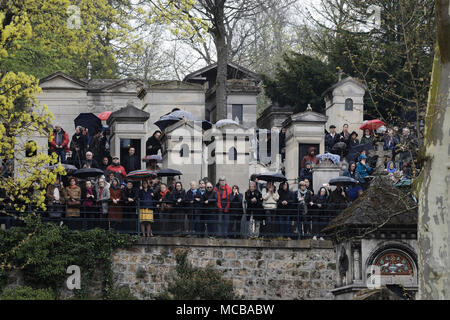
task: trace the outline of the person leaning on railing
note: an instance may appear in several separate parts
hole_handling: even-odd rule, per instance
[[[98,181],[98,183],[96,187],[97,201],[98,204],[100,208],[100,218],[102,219],[106,219],[108,215],[109,206],[110,198],[110,186],[105,180],[102,176]]]
[[[65,189],[66,214],[66,218],[80,218],[81,193],[81,189],[77,184],[77,179],[74,177],[69,177],[69,186]],[[69,228],[74,229],[77,224],[73,221],[69,221]]]
[[[157,226],[159,232],[164,235],[168,233],[167,225],[169,221],[169,214],[172,203],[170,199],[171,195],[166,183],[161,183],[159,192],[156,192],[155,197],[156,205],[158,212],[157,223],[155,227]],[[162,220],[159,223],[158,220]]]
[[[218,220],[217,213],[217,205],[218,197],[216,192],[213,188],[211,181],[206,184],[206,191],[203,195],[201,200],[205,209],[205,214],[208,215],[204,218],[207,222],[207,233],[209,234],[210,238],[214,238],[217,232],[217,227],[216,225]]]
[[[291,226],[291,221],[296,218],[291,215],[296,212],[292,210],[295,206],[295,196],[293,192],[289,190],[289,185],[287,181],[280,183],[278,191],[279,198],[277,202],[277,215],[276,213],[277,221],[277,226],[276,224],[277,230],[273,232],[279,232],[281,236],[285,237],[289,237],[292,233]]]
[[[172,227],[169,229],[178,235],[181,235],[184,225],[184,214],[186,209],[185,204],[185,189],[184,191],[181,181],[176,181],[175,188],[172,193],[170,198],[173,204],[173,211],[172,218],[173,218]]]
[[[123,217],[122,206],[123,204],[122,191],[119,180],[118,178],[113,178],[110,184],[110,204],[108,217],[109,221],[110,227],[116,229],[121,222]]]
[[[265,216],[263,222],[263,228],[262,232],[264,236],[271,237],[273,236],[273,226],[275,218],[275,211],[277,207],[277,202],[279,198],[279,194],[276,191],[273,181],[268,181],[265,189],[264,187],[262,194],[264,213]]]
[[[128,181],[126,185],[126,187],[122,192],[122,197],[123,199],[124,207],[123,211],[125,215],[125,220],[129,220],[126,224],[128,230],[131,230],[135,229],[131,226],[135,224],[133,223],[132,223],[136,216],[137,203],[138,199],[138,193],[136,188],[134,188],[132,181]]]
[[[151,225],[154,221],[153,200],[154,196],[154,192],[150,187],[148,181],[142,181],[142,187],[139,191],[139,203],[140,213],[141,231],[144,237],[154,237],[151,229]]]
[[[239,238],[241,225],[241,221],[243,212],[243,195],[239,192],[239,188],[236,184],[232,188],[232,192],[230,196],[230,218],[232,237]]]

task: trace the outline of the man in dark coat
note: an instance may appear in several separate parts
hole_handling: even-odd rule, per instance
[[[215,224],[218,222],[213,222],[214,220],[218,220],[217,212],[218,210],[217,205],[218,197],[216,191],[215,191],[211,182],[206,183],[206,191],[203,195],[201,200],[205,209],[205,214],[209,215],[208,219],[204,219],[212,222],[207,223],[207,227],[210,237],[214,237],[214,235],[217,231]]]
[[[76,129],[76,131],[72,137],[72,139],[70,143],[70,149],[72,153],[72,164],[76,166],[79,170],[80,169],[85,158],[85,154],[87,149],[87,139],[86,135],[83,134],[83,129],[80,125]]]
[[[326,135],[325,140],[325,151],[331,153],[332,151],[333,146],[338,142],[340,141],[340,135],[339,135],[335,132],[336,126],[334,125],[329,126],[330,132]]]
[[[161,144],[159,140],[161,135],[161,131],[157,130],[153,133],[153,134],[146,142],[146,156],[152,155],[156,155],[161,148]]]
[[[135,153],[135,148],[131,147],[129,149],[129,154],[122,159],[122,164],[125,169],[126,172],[129,173],[132,171],[139,170],[141,169],[140,162],[140,160]]]

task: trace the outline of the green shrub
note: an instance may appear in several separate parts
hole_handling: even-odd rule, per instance
[[[192,266],[187,259],[187,251],[181,251],[176,253],[176,276],[174,281],[170,282],[167,289],[161,294],[155,298],[159,300],[166,300],[170,299],[179,300],[234,300],[239,298],[234,294],[232,282],[228,280],[223,279],[222,274],[210,265],[204,269],[195,267]]]
[[[26,286],[24,287],[8,288],[3,290],[0,297],[1,300],[55,300],[55,296],[53,290],[49,288],[45,289],[36,289]]]

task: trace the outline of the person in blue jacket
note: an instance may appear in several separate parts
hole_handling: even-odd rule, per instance
[[[368,182],[366,178],[367,177],[371,174],[373,170],[371,167],[366,164],[367,159],[367,155],[360,155],[358,161],[359,161],[356,167],[356,172],[359,174],[360,180],[364,190],[367,188],[367,184]]]

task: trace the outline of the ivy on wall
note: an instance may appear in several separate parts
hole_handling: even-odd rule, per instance
[[[127,248],[136,241],[135,237],[113,233],[99,229],[84,231],[71,231],[66,226],[61,227],[52,223],[42,223],[39,217],[32,215],[25,219],[23,226],[12,228],[8,230],[0,230],[0,288],[4,285],[9,273],[14,270],[20,270],[22,274],[25,285],[34,288],[49,288],[55,293],[55,297],[59,296],[68,276],[67,269],[70,265],[76,265],[80,267],[81,275],[81,290],[75,290],[75,298],[85,298],[89,297],[91,285],[96,275],[102,275],[102,298],[107,299],[114,295],[114,288],[112,268],[112,253],[119,248]]]

